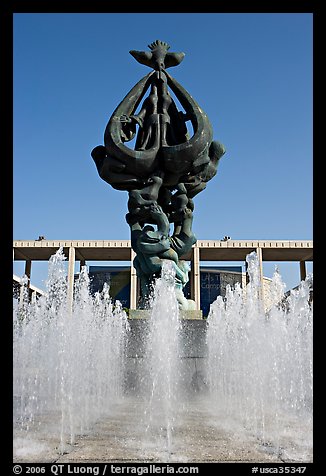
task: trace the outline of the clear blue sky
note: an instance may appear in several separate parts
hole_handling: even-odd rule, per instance
[[[227,235],[233,239],[312,240],[312,45],[313,15],[308,13],[81,13],[14,13],[14,239],[32,240],[43,234],[47,239],[129,239],[129,228],[125,220],[127,209],[127,192],[114,190],[100,178],[90,154],[92,149],[103,142],[104,129],[114,109],[135,83],[150,70],[136,62],[129,53],[130,49],[147,50],[147,45],[157,39],[169,42],[172,51],[183,51],[186,55],[182,63],[169,71],[191,94],[208,115],[214,129],[214,139],[223,143],[227,150],[219,165],[218,174],[208,184],[207,189],[195,197],[194,231],[198,239],[220,239]],[[299,264],[279,265],[282,276],[288,287],[298,284]],[[32,282],[41,288],[46,275],[43,265],[35,264],[32,271]],[[274,265],[264,263],[264,273],[269,277],[273,273]],[[15,263],[14,270],[18,275],[23,272],[23,263]]]

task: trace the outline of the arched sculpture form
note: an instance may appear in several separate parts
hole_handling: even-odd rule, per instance
[[[181,310],[194,309],[195,303],[184,298],[182,290],[188,280],[189,265],[182,259],[196,241],[192,228],[194,204],[193,197],[206,188],[206,183],[215,176],[219,160],[226,151],[221,143],[212,140],[212,128],[207,116],[190,94],[165,70],[178,64],[184,59],[184,53],[170,53],[168,44],[157,39],[149,46],[150,52],[129,51],[137,61],[154,69],[132,88],[113,113],[105,129],[104,144],[94,148],[91,153],[97,167],[100,177],[117,190],[126,190],[129,194],[127,219],[131,232],[131,245],[136,254],[134,265],[141,284],[141,298],[140,307],[146,307],[153,280],[160,274],[163,260],[170,260],[175,268],[177,297]],[[185,110],[179,111],[175,102],[169,91],[169,87]],[[193,134],[190,138],[187,126],[188,120],[192,126]],[[135,138],[134,150],[125,144]],[[170,235],[170,226],[173,222],[173,231]]]

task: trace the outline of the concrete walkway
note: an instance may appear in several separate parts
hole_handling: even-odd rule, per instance
[[[201,401],[194,400],[179,410],[172,425],[173,429],[168,433],[159,414],[155,415],[154,421],[147,430],[149,420],[145,415],[147,406],[145,402],[133,399],[127,399],[113,407],[112,415],[95,424],[87,434],[78,436],[74,445],[65,444],[65,454],[60,454],[58,450],[60,435],[55,429],[60,426],[52,414],[46,421],[44,416],[37,432],[31,432],[27,435],[17,429],[14,430],[14,462],[29,462],[40,463],[53,462],[61,463],[132,462],[139,463],[152,462],[171,463],[216,462],[306,462],[312,462],[312,447],[297,436],[300,434],[305,435],[304,428],[296,428],[297,422],[287,422],[288,430],[278,437],[278,444],[268,439],[262,441],[250,431],[246,431],[233,423],[224,422],[213,416],[209,408]]]

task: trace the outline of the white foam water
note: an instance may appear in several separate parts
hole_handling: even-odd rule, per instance
[[[157,447],[166,450],[166,460],[169,461],[171,455],[174,426],[179,408],[181,375],[180,374],[180,338],[179,334],[181,327],[178,304],[175,289],[175,270],[169,260],[164,260],[162,268],[161,277],[156,280],[150,305],[149,331],[147,338],[146,354],[147,370],[147,385],[149,389],[149,399],[148,406],[145,412],[146,432],[151,434],[152,438],[157,439]]]
[[[75,286],[72,312],[67,301],[67,277],[64,254],[61,248],[50,260],[46,295],[33,302],[28,301],[26,282],[20,300],[14,307],[14,449],[17,458],[35,458],[37,453],[49,451],[55,445],[59,453],[66,453],[83,434],[90,432],[102,422],[112,422],[114,429],[118,426],[119,405],[126,406],[125,416],[140,396],[142,402],[134,408],[143,408],[137,431],[137,447],[161,461],[177,461],[176,447],[183,447],[183,460],[197,453],[192,446],[182,446],[180,438],[188,438],[196,418],[208,425],[197,434],[197,438],[205,438],[206,430],[219,441],[219,434],[237,434],[236,445],[252,446],[253,438],[266,454],[272,454],[284,461],[310,461],[312,445],[312,305],[310,298],[312,275],[286,298],[281,276],[275,272],[270,289],[270,299],[274,304],[265,312],[261,296],[258,261],[255,252],[248,256],[249,283],[244,290],[237,283],[233,289],[229,286],[225,297],[220,297],[212,304],[207,323],[206,340],[207,356],[203,354],[205,387],[193,395],[189,391],[190,365],[186,365],[186,355],[193,355],[184,345],[192,345],[192,340],[180,338],[188,329],[182,326],[174,284],[174,269],[168,261],[164,261],[161,276],[155,283],[145,339],[145,354],[134,359],[143,361],[143,383],[141,395],[130,394],[125,398],[125,375],[126,344],[129,333],[128,318],[118,302],[114,306],[107,286],[93,296],[89,291],[89,278],[84,267]]]
[[[47,296],[42,296],[35,302],[29,303],[25,292],[25,298],[20,301],[14,312],[13,372],[14,396],[14,417],[19,429],[16,437],[23,438],[37,432],[47,433],[58,436],[58,451],[64,453],[67,445],[75,442],[76,435],[84,434],[98,418],[110,413],[111,406],[121,396],[123,385],[123,364],[125,356],[125,340],[128,329],[127,317],[119,303],[113,306],[108,287],[104,287],[103,291],[92,296],[89,291],[89,279],[85,267],[81,272],[75,286],[72,312],[70,312],[67,301],[67,282],[63,250],[59,249],[57,253],[50,258],[47,285]]]
[[[255,434],[265,447],[272,447],[281,454],[284,438],[291,427],[295,430],[295,437],[302,440],[307,447],[312,448],[312,398],[313,394],[312,353],[312,303],[310,299],[312,276],[301,282],[297,290],[292,290],[287,299],[284,294],[284,285],[278,272],[274,274],[271,285],[270,294],[274,302],[268,312],[264,312],[258,276],[259,268],[257,255],[254,251],[247,257],[249,277],[249,283],[244,290],[237,283],[234,288],[228,287],[225,298],[220,297],[212,304],[208,320],[207,340],[208,352],[208,377],[212,411],[224,415],[226,421],[231,421]]]

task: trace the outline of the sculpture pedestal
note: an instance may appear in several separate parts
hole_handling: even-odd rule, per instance
[[[207,320],[201,317],[201,311],[185,311],[181,320],[179,332],[179,339],[178,370],[182,376],[182,393],[192,395],[200,389],[204,391],[206,389],[207,353],[206,333],[208,324]],[[124,365],[125,385],[124,390],[127,395],[145,395],[149,388],[150,382],[148,378],[148,360],[145,355],[148,349],[148,339],[151,323],[149,310],[131,310],[129,319],[130,329],[128,333]]]
[[[180,317],[181,319],[192,320],[201,320],[203,319],[203,315],[201,310],[180,310]],[[130,309],[128,318],[131,319],[147,319],[151,316],[151,311],[149,310],[139,309],[133,310],[135,309]]]

